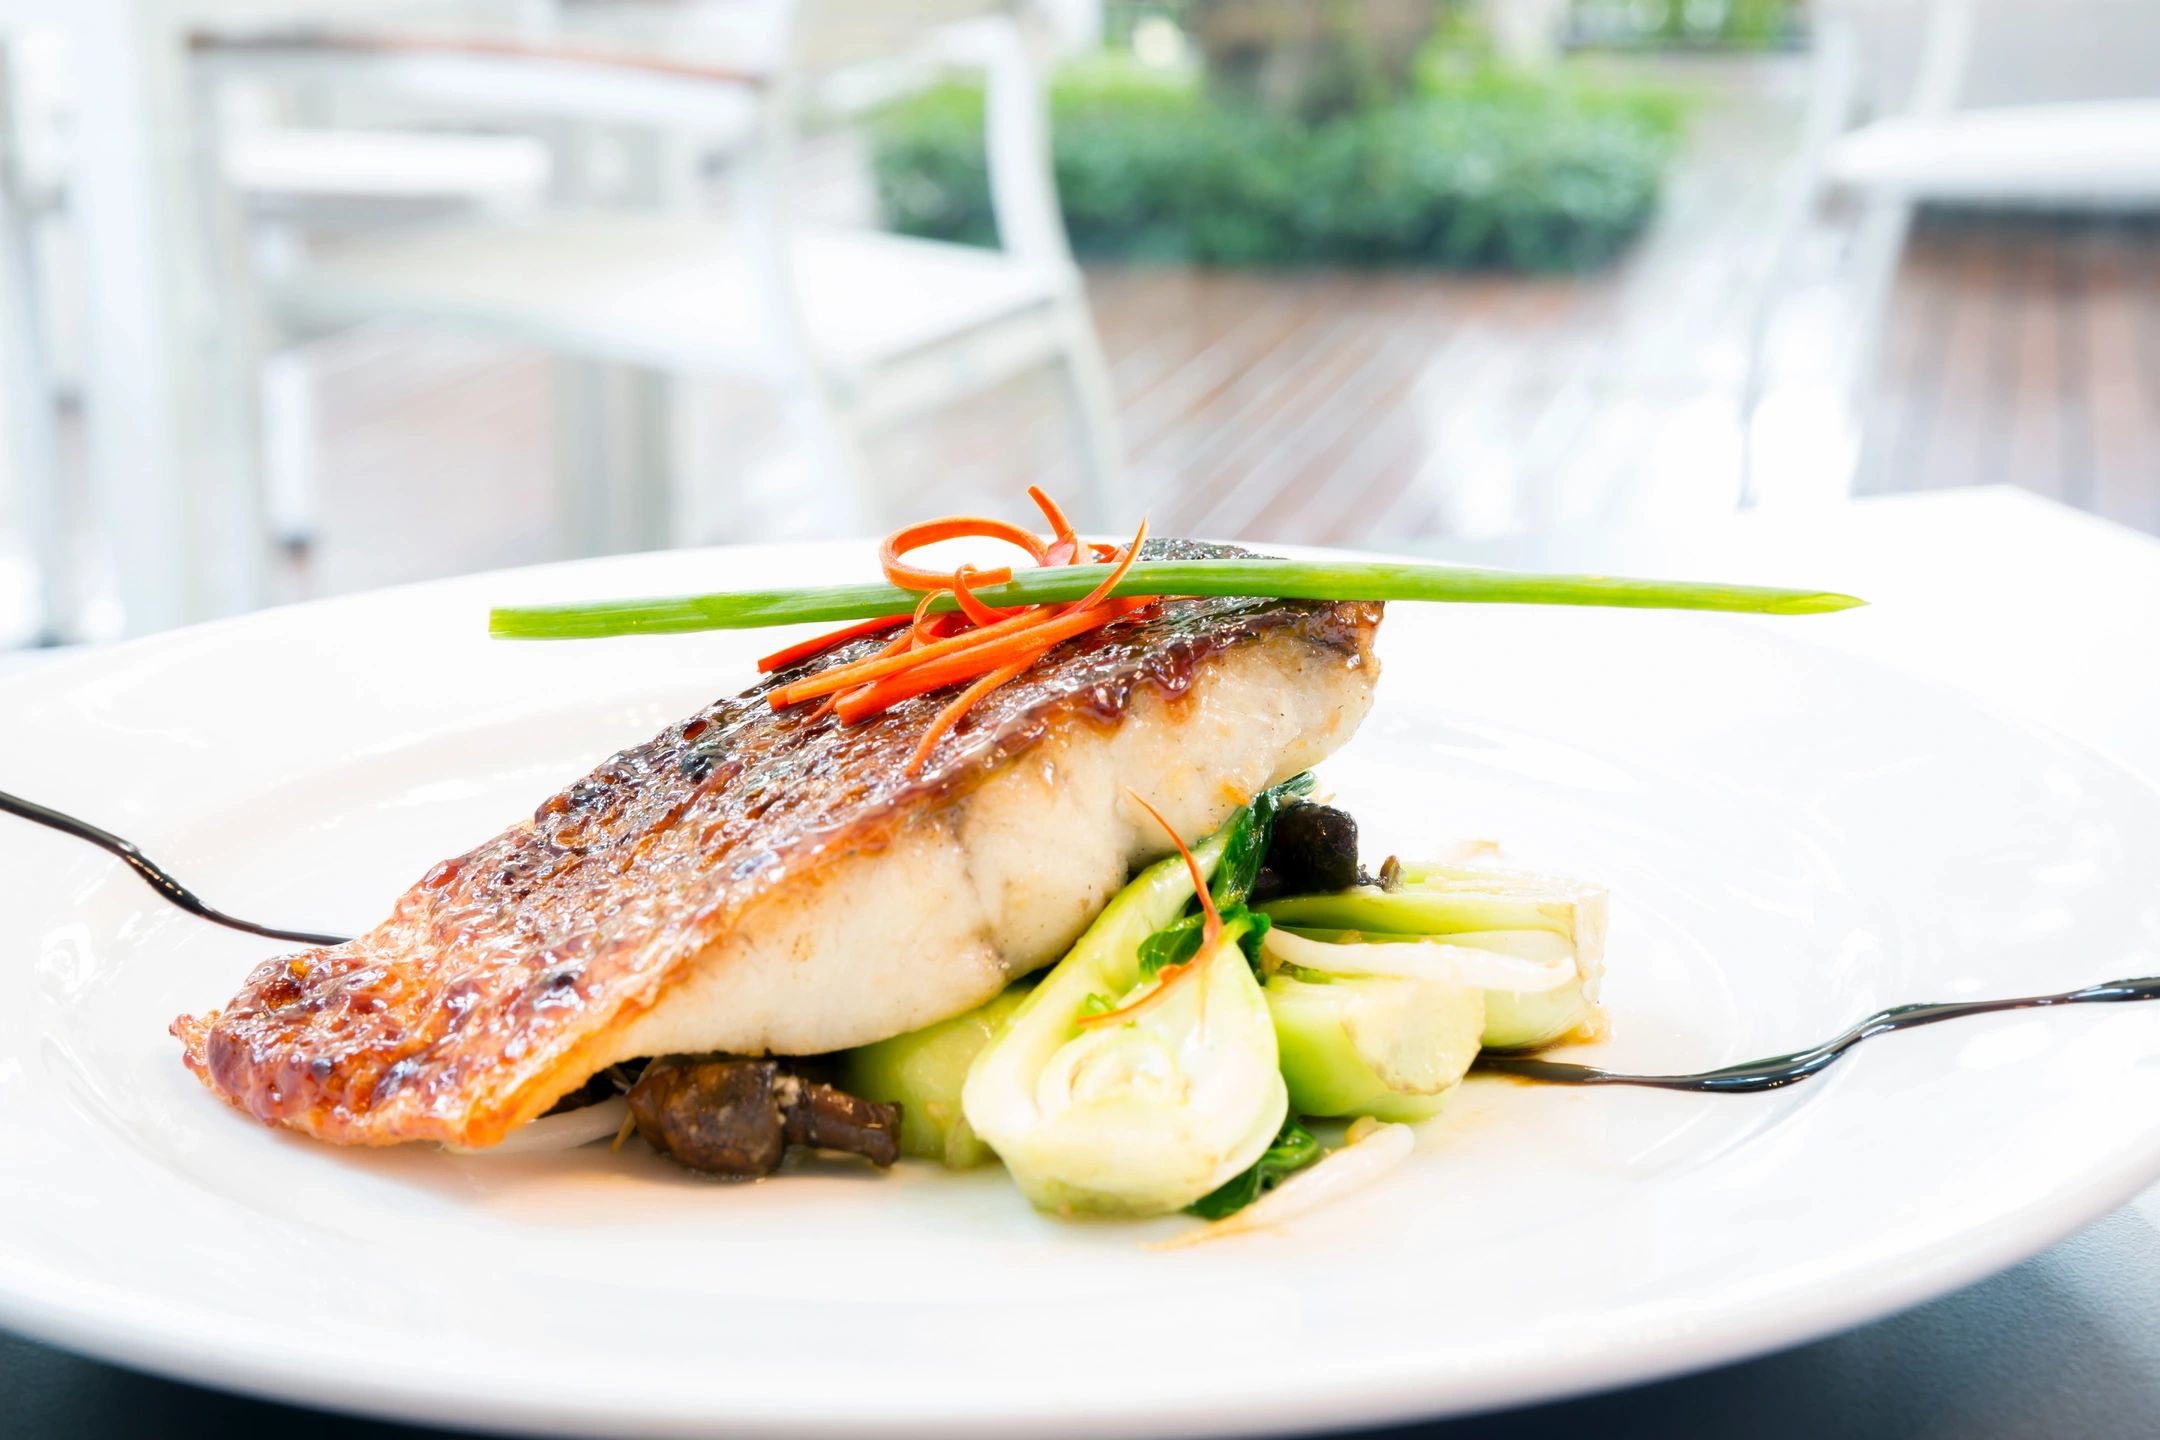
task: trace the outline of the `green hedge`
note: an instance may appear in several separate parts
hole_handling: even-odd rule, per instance
[[[1073,246],[1084,255],[1228,265],[1413,264],[1548,271],[1593,268],[1616,257],[1650,219],[1679,128],[1680,105],[1662,92],[1603,90],[1569,80],[1528,80],[1481,68],[1464,75],[1426,75],[1416,95],[1310,126],[1210,99],[1194,79],[1106,64],[1066,72],[1052,89],[1054,160],[1058,188]],[[982,96],[978,88],[952,85],[910,99],[883,114],[873,131],[876,184],[888,223],[904,233],[971,243],[993,244],[994,232],[982,147]]]

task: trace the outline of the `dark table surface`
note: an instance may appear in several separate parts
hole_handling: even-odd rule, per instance
[[[2011,1272],[1902,1315],[1787,1352],[1675,1380],[1536,1408],[1380,1432],[1371,1437],[1569,1437],[1620,1435],[1746,1434],[1754,1440],[1938,1436],[1969,1440],[2027,1437],[2146,1440],[2160,1432],[2160,1253],[2147,1203],[2125,1208]],[[147,1377],[0,1334],[0,1434],[73,1437],[216,1436],[223,1440],[302,1434],[325,1440],[418,1440],[455,1433],[316,1414]]]

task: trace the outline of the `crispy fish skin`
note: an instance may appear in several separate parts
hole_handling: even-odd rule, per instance
[[[985,698],[913,778],[903,764],[947,695],[920,696],[854,728],[769,708],[768,691],[829,661],[781,673],[610,759],[497,838],[433,868],[368,936],[262,963],[223,1010],[174,1021],[189,1066],[212,1090],[252,1116],[341,1144],[493,1144],[615,1059],[667,1050],[808,1053],[868,1042],[960,1012],[1063,951],[1133,862],[1164,847],[1117,798],[1118,783],[1141,785],[1189,838],[1208,832],[1257,788],[1310,765],[1349,736],[1371,700],[1378,604],[1177,599],[1060,646],[1023,677]],[[1068,842],[1057,827],[1082,800],[1101,809],[1100,825]],[[1152,554],[1224,553],[1171,541]],[[880,902],[897,912],[893,932],[880,928]],[[991,856],[984,826],[1010,843]],[[835,660],[869,652],[870,640],[836,653]],[[954,894],[909,893],[946,880]]]

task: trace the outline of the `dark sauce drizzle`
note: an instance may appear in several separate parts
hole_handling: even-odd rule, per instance
[[[2007,999],[1902,1005],[1879,1011],[1827,1042],[1798,1052],[1692,1074],[1648,1075],[1616,1072],[1583,1065],[1502,1054],[1482,1054],[1476,1063],[1481,1070],[1544,1083],[1580,1085],[1625,1085],[1707,1093],[1751,1093],[1779,1088],[1817,1075],[1863,1041],[1880,1035],[1975,1015],[2077,1004],[2160,1000],[2160,976],[2103,982],[2073,991]]]
[[[0,811],[88,842],[124,861],[166,901],[189,913],[216,924],[251,935],[312,945],[341,944],[347,937],[278,928],[232,917],[209,905],[130,842],[99,827],[46,806],[0,791]]]
[[[1827,1042],[1798,1052],[1691,1074],[1656,1075],[1627,1073],[1527,1056],[1485,1053],[1475,1062],[1479,1070],[1541,1083],[1576,1085],[1623,1085],[1705,1093],[1750,1093],[1776,1089],[1816,1076],[1862,1042],[1875,1036],[1975,1015],[2067,1005],[2160,1000],[2160,976],[2104,982],[2073,991],[2006,999],[1901,1005],[1877,1012]],[[277,928],[233,917],[209,905],[130,842],[99,827],[46,806],[0,791],[0,811],[85,841],[123,860],[166,901],[204,920],[251,935],[312,945],[338,945],[350,937]]]

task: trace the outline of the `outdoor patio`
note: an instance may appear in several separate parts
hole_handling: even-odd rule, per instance
[[[1654,230],[1618,268],[1589,278],[1114,267],[1090,269],[1090,293],[1117,389],[1133,495],[1163,532],[1395,546],[1426,534],[1474,534],[1731,508],[1740,476],[1739,392],[1768,210],[1797,123],[1800,73],[1793,61],[1752,59],[1666,63],[1702,100]],[[2124,220],[2053,220],[1968,214],[1923,218],[1897,277],[1851,485],[1861,494],[2006,482],[2150,531],[2160,531],[2160,227]],[[543,358],[446,334],[374,326],[320,346],[324,473],[319,543],[286,577],[287,594],[329,593],[553,554],[546,477],[553,437],[526,417],[545,413],[549,372]],[[878,442],[887,514],[1009,506],[1026,482],[1076,487],[1063,401],[1048,379],[1022,379]],[[826,513],[788,473],[785,433],[749,398],[706,387],[700,530],[713,539],[827,533]],[[1772,396],[1833,392],[1852,344],[1836,282],[1841,231],[1825,224],[1804,248],[1811,278],[1780,308]]]

